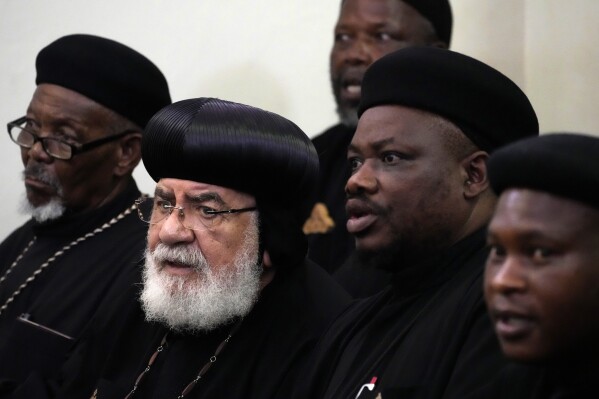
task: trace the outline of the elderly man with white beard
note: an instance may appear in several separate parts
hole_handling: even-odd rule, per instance
[[[301,371],[317,339],[332,320],[348,303],[349,297],[324,270],[306,259],[307,247],[301,226],[309,208],[308,199],[318,174],[318,157],[308,137],[293,123],[278,115],[249,106],[210,98],[199,98],[177,102],[162,109],[148,122],[142,142],[142,157],[145,168],[157,183],[154,198],[141,198],[138,202],[139,217],[149,225],[143,275],[143,286],[114,299],[112,308],[103,310],[86,336],[81,340],[61,373],[63,379],[48,384],[31,377],[16,397],[53,397],[76,398],[282,398],[301,377]]]

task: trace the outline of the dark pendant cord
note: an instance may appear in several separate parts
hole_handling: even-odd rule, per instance
[[[204,365],[200,369],[196,376],[183,390],[177,399],[181,399],[187,396],[192,391],[195,386],[208,371],[212,366],[216,362],[217,358],[226,346],[231,338],[239,329],[242,323],[243,319],[240,319],[231,330],[227,337],[220,343],[214,353]],[[156,350],[152,355],[146,367],[137,378],[132,389],[124,399],[131,399],[145,376],[150,370],[159,355],[168,345],[168,338],[169,332],[167,332],[162,339]]]

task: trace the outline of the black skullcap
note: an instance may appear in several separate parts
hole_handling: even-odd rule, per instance
[[[380,105],[395,104],[424,110],[442,116],[457,125],[470,140],[481,149],[489,152],[498,147],[525,137],[538,135],[539,129],[538,122],[534,109],[526,96],[517,85],[504,75],[491,67],[471,57],[448,50],[430,47],[409,47],[389,54],[376,61],[367,69],[362,84],[361,100],[358,112],[359,117],[367,109]]]
[[[505,190],[511,188],[524,188],[545,192],[584,203],[595,208],[599,208],[599,144],[599,138],[573,133],[555,133],[516,142],[498,150],[490,157],[488,165],[490,183],[494,191],[499,195]]]
[[[149,174],[156,181],[162,178],[177,178],[222,186],[253,195],[256,199],[261,221],[261,239],[274,264],[281,265],[297,262],[305,257],[306,247],[305,238],[301,228],[308,211],[308,203],[317,181],[319,163],[317,154],[310,140],[303,131],[292,122],[276,114],[246,105],[210,98],[196,98],[177,102],[162,109],[149,121],[142,142],[142,160]]]
[[[159,69],[147,58],[131,48],[112,40],[96,36],[81,34],[75,34],[59,38],[41,50],[36,59],[36,84],[48,83],[61,86],[79,93],[112,110],[143,128],[154,113],[171,102],[167,81]]]
[[[446,43],[449,48],[452,30],[452,11],[448,0],[402,0],[406,3],[410,5],[415,9],[423,16],[430,21],[434,28],[439,39]]]

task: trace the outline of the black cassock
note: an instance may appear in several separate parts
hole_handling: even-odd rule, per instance
[[[186,398],[286,398],[288,390],[300,382],[300,373],[318,338],[330,323],[349,303],[349,297],[327,273],[309,260],[289,270],[278,270],[272,282],[264,288],[256,305],[242,321],[239,328],[215,360],[212,366]],[[138,289],[125,293],[114,302],[112,315],[96,319],[89,335],[83,338],[62,372],[61,391],[57,396],[63,398],[90,398],[95,390],[97,399],[124,398],[132,389],[136,380],[162,341],[167,329],[159,324],[146,322],[138,301]],[[232,329],[232,324],[213,331],[197,335],[169,333],[166,345],[142,380],[133,398],[176,399],[214,354],[216,350]],[[14,398],[47,397],[45,383],[32,376]]]
[[[505,365],[502,355],[483,301],[482,286],[483,266],[488,252],[485,247],[484,231],[480,230],[448,250],[422,263],[403,268],[394,275],[393,285],[374,297],[358,301],[338,318],[325,335],[316,349],[309,376],[303,386],[298,386],[294,398],[356,398],[361,390],[360,398],[375,398],[380,394],[383,399],[398,398],[464,398],[485,386]]]
[[[53,377],[65,359],[73,341],[65,337],[78,338],[98,309],[103,306],[106,297],[123,290],[139,280],[138,263],[143,254],[147,226],[138,217],[133,209],[128,215],[114,225],[66,250],[52,262],[30,283],[23,289],[0,315],[0,392],[10,390],[12,385],[17,384],[32,372],[49,377]],[[131,207],[140,194],[132,179],[125,191],[112,201],[93,211],[65,216],[54,222],[39,224],[31,220],[11,234],[0,246],[0,276],[6,276],[6,280],[0,283],[0,306],[4,304],[20,285],[54,254],[66,245],[108,222],[117,215]],[[8,274],[6,272],[35,235],[36,240]],[[29,321],[19,321],[20,316]]]
[[[497,377],[495,382],[480,394],[468,399],[590,399],[599,397],[599,369],[597,365],[597,359],[588,359],[576,362],[568,361],[562,361],[552,367],[520,364],[511,364]]]

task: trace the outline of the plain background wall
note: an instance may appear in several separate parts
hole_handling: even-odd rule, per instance
[[[167,77],[174,101],[192,97],[211,96],[246,103],[276,112],[294,121],[312,137],[336,121],[328,74],[328,57],[333,38],[332,31],[338,14],[339,0],[106,0],[99,1],[41,0],[0,0],[0,119],[4,132],[0,137],[0,191],[2,202],[0,230],[0,241],[27,218],[17,212],[24,192],[21,176],[22,167],[18,147],[10,141],[4,126],[8,122],[24,114],[35,87],[35,56],[40,49],[60,36],[73,33],[90,33],[111,38],[133,47],[155,62]],[[450,0],[454,14],[453,49],[481,59],[505,73],[523,88],[536,108],[543,132],[562,130],[599,133],[599,112],[594,111],[599,99],[599,0]],[[134,173],[142,192],[152,193],[154,184],[141,165]]]

